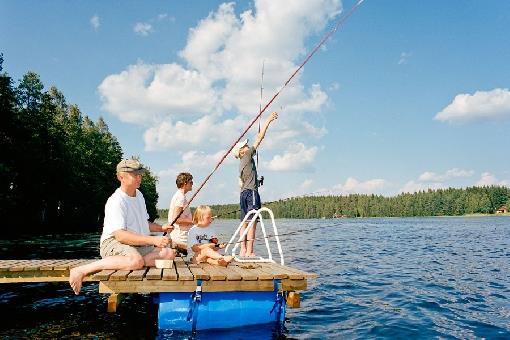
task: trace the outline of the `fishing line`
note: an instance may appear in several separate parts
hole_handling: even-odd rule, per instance
[[[284,198],[281,198],[277,200],[264,203],[264,206],[272,205],[273,204],[293,199],[297,199],[307,197],[322,197],[320,196],[315,196],[322,193],[325,194],[332,194],[332,190],[318,190],[320,191],[316,191],[307,193],[297,196],[292,196]],[[226,211],[228,212],[223,212],[215,216],[216,217],[228,216],[232,214],[240,212],[240,208],[236,208],[236,210]]]
[[[212,176],[217,170],[235,146],[245,135],[265,111],[286,87],[295,76],[304,66],[324,43],[342,26],[365,0],[358,0],[345,15],[342,16],[333,27],[320,41],[308,55],[300,65],[290,76],[283,85],[273,96],[253,119],[239,137],[234,142],[225,153],[211,172],[207,175],[198,188],[191,197],[186,206],[182,210],[174,219],[171,224],[172,226],[182,214],[186,208],[188,208],[193,200]],[[163,235],[167,235],[165,231]]]
[[[269,234],[263,237],[258,237],[251,239],[247,239],[247,241],[254,241],[268,239],[272,237],[278,236],[279,237],[283,236],[287,236],[301,233],[307,231],[311,232],[312,231],[319,229],[329,228],[333,227],[337,227],[343,224],[343,222],[337,222],[339,223],[335,223],[328,225],[322,225],[315,227],[309,227],[305,229],[300,229],[288,232],[287,233]],[[226,245],[232,245],[243,242],[245,241],[238,241],[236,242],[225,242]]]

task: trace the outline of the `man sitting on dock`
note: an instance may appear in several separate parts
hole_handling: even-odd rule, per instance
[[[167,236],[153,236],[150,232],[169,232],[174,228],[169,224],[161,225],[147,221],[149,217],[147,212],[144,198],[139,189],[142,178],[142,174],[146,171],[138,161],[133,159],[124,159],[117,166],[117,177],[120,182],[120,187],[111,195],[106,204],[103,230],[100,242],[100,251],[101,259],[78,267],[72,268],[70,272],[69,281],[74,293],[78,295],[81,289],[83,278],[91,273],[106,269],[117,270],[136,270],[148,266],[154,266],[156,259],[175,259],[175,250],[168,248],[169,240]]]

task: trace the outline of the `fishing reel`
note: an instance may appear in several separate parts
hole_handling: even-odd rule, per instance
[[[264,178],[264,176],[260,176],[260,178],[258,180],[258,184],[259,188],[261,186],[263,186]]]

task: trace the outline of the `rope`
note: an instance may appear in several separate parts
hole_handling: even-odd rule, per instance
[[[174,219],[171,224],[172,226],[182,214],[186,208],[188,208],[194,199],[211,177],[217,170],[238,142],[242,139],[252,126],[256,123],[259,118],[287,86],[295,76],[313,56],[317,51],[338,29],[356,10],[364,0],[358,0],[356,4],[344,15],[340,18],[330,31],[328,32],[308,55],[300,65],[290,76],[283,85],[263,107],[233,144],[229,148],[211,172],[206,177],[195,192],[191,197],[187,204],[182,210]],[[166,235],[165,231],[164,235]]]

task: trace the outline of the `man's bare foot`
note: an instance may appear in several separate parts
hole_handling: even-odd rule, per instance
[[[245,256],[249,257],[254,257],[258,256],[254,253],[250,253]]]
[[[75,267],[77,268],[72,268],[70,271],[69,279],[69,283],[75,294],[78,295],[80,292],[82,285],[83,277],[87,274],[80,271],[79,267]]]

